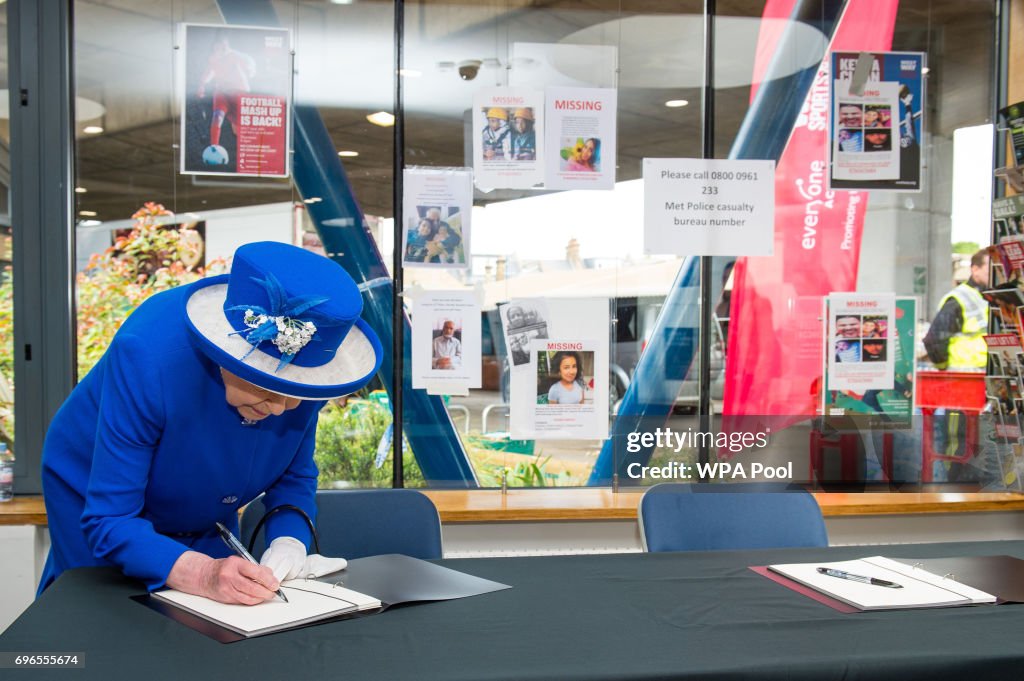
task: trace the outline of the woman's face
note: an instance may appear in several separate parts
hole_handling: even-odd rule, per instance
[[[593,140],[588,140],[584,145],[581,151],[580,157],[582,161],[589,162],[592,158],[594,154],[595,150],[595,145]]]
[[[864,321],[862,325],[862,334],[866,336],[875,333],[877,330],[877,326],[875,322],[871,321]]]
[[[419,225],[418,229],[420,236],[429,236],[431,229],[431,225],[429,221],[423,220]]]
[[[278,394],[258,387],[221,368],[220,370],[225,387],[225,397],[228,404],[237,409],[242,418],[252,421],[258,421],[272,415],[276,416],[295,408],[301,403],[299,399]]]
[[[566,356],[561,361],[559,365],[559,373],[561,381],[568,383],[575,381],[578,370],[575,358],[570,356]]]

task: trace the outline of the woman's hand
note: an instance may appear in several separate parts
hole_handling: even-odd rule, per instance
[[[166,581],[167,585],[180,591],[206,597],[223,603],[253,605],[275,598],[279,583],[270,569],[260,565],[256,565],[236,556],[220,559],[215,559],[194,551],[187,551],[176,561]]]

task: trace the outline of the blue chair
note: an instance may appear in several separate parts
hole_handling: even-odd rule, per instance
[[[786,486],[767,486],[760,484],[699,484],[665,483],[650,487],[641,500],[638,513],[642,540],[645,551],[656,552],[799,547],[823,547],[828,545],[828,537],[821,511],[814,497],[805,491],[787,491]]]
[[[383,554],[398,553],[421,559],[440,559],[442,555],[440,519],[436,508],[429,498],[414,489],[366,489],[362,490],[321,490],[316,493],[317,511],[316,525],[321,554],[328,556],[350,559]],[[248,546],[256,525],[266,512],[262,497],[247,505],[241,520],[242,543]],[[265,548],[262,528],[253,549],[253,555],[259,557]]]

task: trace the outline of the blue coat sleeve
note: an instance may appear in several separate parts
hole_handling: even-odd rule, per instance
[[[315,437],[318,419],[319,409],[317,409],[307,428],[297,452],[286,471],[267,490],[263,502],[267,510],[283,505],[294,505],[305,511],[315,526],[316,510],[315,495],[317,486],[318,470],[314,460]],[[304,519],[294,511],[284,510],[274,514],[267,519],[266,528],[267,545],[281,535],[293,537],[306,544],[308,550],[311,543],[311,535]]]
[[[86,539],[95,556],[118,565],[125,574],[143,581],[150,590],[163,586],[174,563],[188,547],[156,532],[151,522],[141,517],[153,457],[165,425],[165,414],[159,370],[145,353],[142,339],[119,333],[111,344],[104,358],[105,366],[92,466],[87,486],[84,510],[81,520]],[[183,473],[182,485],[189,484]]]

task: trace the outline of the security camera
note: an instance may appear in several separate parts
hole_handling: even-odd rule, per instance
[[[471,59],[462,61],[458,65],[458,72],[461,79],[467,81],[475,79],[477,76],[482,63],[480,60]]]

